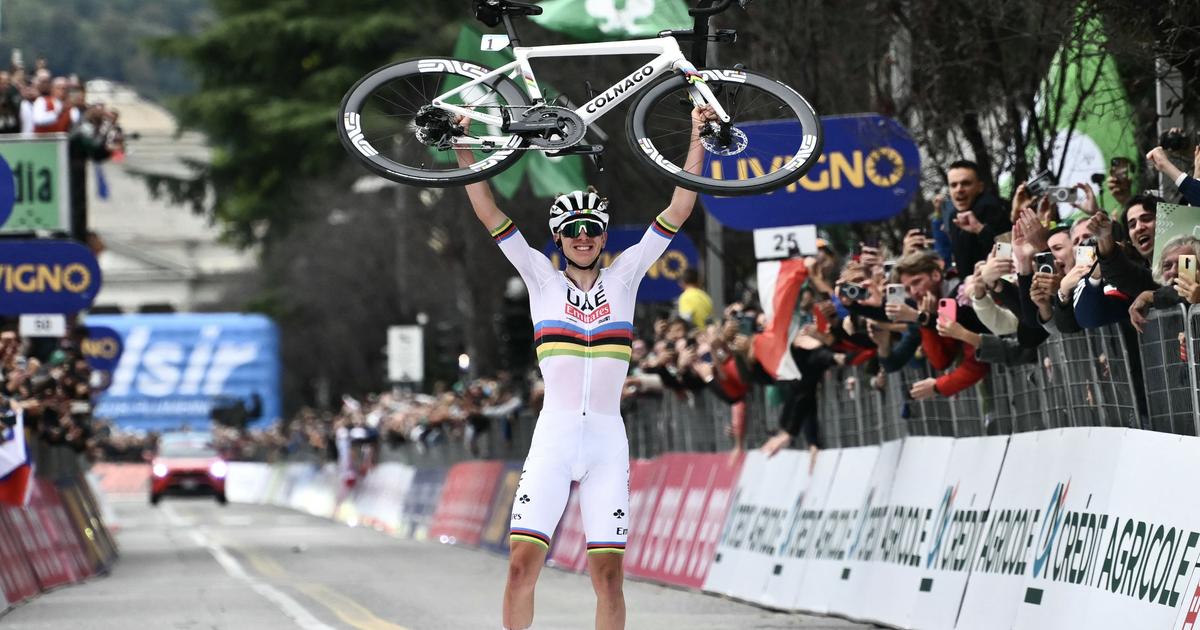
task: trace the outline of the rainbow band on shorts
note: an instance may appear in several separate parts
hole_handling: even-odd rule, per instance
[[[626,546],[624,542],[589,542],[587,545],[587,551],[588,555],[609,553],[616,554],[624,554]]]
[[[550,544],[550,537],[542,533],[535,530],[518,528],[512,528],[510,535],[511,541],[520,541],[532,543],[541,546],[548,551]]]

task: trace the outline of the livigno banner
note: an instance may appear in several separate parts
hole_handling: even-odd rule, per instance
[[[73,313],[89,308],[101,288],[101,273],[95,257],[87,248],[73,241],[43,240],[6,241],[0,251],[0,315],[59,313],[64,314]]]

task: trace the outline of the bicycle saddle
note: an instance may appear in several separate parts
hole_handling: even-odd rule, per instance
[[[504,15],[517,16],[527,16],[538,15],[542,13],[542,8],[534,4],[512,0],[475,0],[475,16],[487,26],[492,27],[499,25]]]

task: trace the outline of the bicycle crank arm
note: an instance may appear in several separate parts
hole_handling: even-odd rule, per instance
[[[569,155],[600,155],[604,150],[604,146],[596,144],[581,144],[555,151],[548,151],[544,154],[551,157],[557,157]]]

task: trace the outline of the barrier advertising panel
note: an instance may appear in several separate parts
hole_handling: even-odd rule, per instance
[[[1064,475],[1046,480],[1062,492],[1044,492],[1040,504],[1047,507],[1035,541],[1023,598],[1019,602],[1015,628],[1078,627],[1111,629],[1136,628],[1169,628],[1178,609],[1191,608],[1194,591],[1184,590],[1200,556],[1200,503],[1196,501],[1195,484],[1200,468],[1196,439],[1123,429],[1090,429],[1083,444],[1062,438],[1057,456],[1070,463]]]
[[[511,461],[505,463],[493,498],[491,503],[487,520],[481,536],[480,545],[491,550],[507,554],[509,550],[509,542],[510,524],[515,496],[522,472],[523,463],[519,461]]]
[[[439,503],[430,526],[429,536],[446,544],[459,544],[478,545],[504,464],[499,461],[472,461],[457,464],[451,467],[447,475]]]
[[[667,489],[659,505],[652,530],[670,531],[664,551],[658,551],[662,543],[650,545],[651,551],[642,554],[641,560],[648,570],[641,575],[661,582],[697,588],[703,583],[702,576],[695,576],[691,566],[698,556],[706,512],[712,509],[724,512],[731,494],[732,476],[721,471],[730,467],[728,454],[679,454],[676,465],[683,470],[683,475],[675,474],[673,478],[682,480],[677,518],[672,518],[673,527],[659,526],[658,518],[670,515],[663,508]],[[728,479],[719,489],[716,484],[720,478]],[[672,484],[672,475],[668,474],[666,484]]]
[[[355,502],[359,518],[363,524],[388,533],[395,533],[400,523],[401,507],[414,477],[415,471],[411,466],[398,463],[383,463],[373,468],[370,473],[356,487]]]
[[[441,467],[416,469],[408,494],[404,499],[400,526],[397,532],[400,536],[423,540],[428,536],[428,530],[440,499],[447,469]]]
[[[847,561],[849,549],[861,526],[861,520],[869,508],[873,497],[870,493],[872,474],[880,457],[881,446],[840,449],[836,471],[822,514],[817,517],[816,535],[812,542],[793,607],[820,613],[828,612],[834,592],[851,571]]]
[[[630,476],[630,530],[627,540],[624,562],[627,565],[637,565],[652,526],[652,519],[657,506],[667,470],[658,459],[631,461]]]
[[[750,554],[744,550],[746,534],[744,530],[748,525],[745,516],[751,516],[757,511],[756,502],[759,487],[765,476],[766,458],[750,453],[745,458],[730,509],[723,527],[710,570],[703,587],[707,591],[724,594],[730,594],[739,590],[739,583],[742,577],[739,571],[739,566],[743,558]]]
[[[880,532],[875,538],[870,561],[864,572],[865,592],[878,596],[861,598],[856,616],[900,627],[910,627],[910,613],[923,584],[923,575],[920,562],[925,546],[932,539],[933,517],[946,495],[937,480],[944,479],[955,439],[946,437],[910,437],[905,439],[886,505],[886,514]]]
[[[1059,606],[1067,593],[1033,577],[1044,572],[1061,530],[1063,517],[1067,510],[1104,513],[1112,483],[1113,459],[1120,450],[1120,430],[1086,429],[1064,429],[1013,435],[995,491],[982,544],[974,559],[957,624],[958,628],[977,628],[981,630],[1018,627],[1018,614],[1031,607],[1034,615]],[[1086,461],[1106,462],[1107,471],[1091,470],[1079,464]],[[1072,599],[1076,606],[1084,599]]]
[[[820,527],[831,487],[841,454],[839,450],[826,450],[818,453],[812,467],[807,486],[799,498],[797,508],[791,515],[786,535],[775,555],[775,564],[767,578],[763,601],[774,607],[785,609],[792,608],[805,571],[819,541]]]
[[[991,436],[956,439],[941,488],[942,497],[932,519],[919,561],[921,581],[911,613],[911,627],[933,630],[953,630],[973,560],[981,545],[986,544],[984,534],[993,494],[1008,445],[1008,436]]]
[[[732,460],[727,454],[715,454],[716,462],[704,512],[701,518],[691,555],[677,584],[698,588],[704,584],[713,562],[724,526],[733,502],[735,490],[745,457],[744,455]]]
[[[889,497],[904,444],[904,440],[896,440],[882,444],[867,486],[867,493],[854,525],[850,543],[846,550],[843,568],[838,578],[831,586],[829,611],[854,618],[860,615],[864,604],[862,594],[867,587],[871,562],[877,561],[878,551],[888,520]]]

